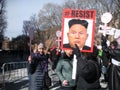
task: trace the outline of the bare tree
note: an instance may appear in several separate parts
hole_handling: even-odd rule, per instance
[[[117,20],[120,15],[119,12],[120,14],[120,0],[67,0],[64,5],[64,8],[69,8],[76,9],[74,8],[79,9],[85,9],[83,10],[95,9],[97,13],[96,20],[97,25],[98,25],[102,22],[101,21],[100,19],[102,14],[106,12],[111,12],[113,14],[113,18],[117,18]],[[113,23],[114,25],[114,22]]]
[[[76,6],[77,1],[75,0],[68,0],[63,4],[63,8],[70,8],[74,9],[77,8],[77,4]]]
[[[4,35],[4,33],[6,29],[7,25],[5,13],[6,11],[5,10],[6,0],[0,0],[0,49],[1,47]]]
[[[95,9],[97,13],[96,18],[96,26],[97,24],[96,28],[96,30],[100,23],[101,25],[101,21],[100,19],[102,14],[106,12],[111,12],[113,15],[114,20],[118,20],[120,16],[119,11],[120,13],[120,4],[119,0],[67,0],[64,4],[60,6],[60,5],[55,4],[51,3],[49,3],[45,5],[44,6],[39,12],[38,15],[38,17],[32,16],[32,19],[31,17],[30,22],[32,22],[32,24],[35,29],[35,40],[33,41],[37,42],[41,41],[43,42],[50,43],[50,45],[47,44],[47,46],[49,46],[53,44],[54,42],[55,44],[56,37],[55,33],[57,30],[61,30],[62,16],[62,11],[64,8],[79,9],[89,10],[90,9]],[[113,22],[112,22],[113,24],[115,23]]]
[[[45,29],[48,28],[46,29],[51,28],[55,26],[61,26],[61,16],[62,10],[61,6],[60,6],[56,4],[53,4],[49,3],[45,5],[42,10],[41,9],[38,16],[39,18],[39,22],[43,29]]]
[[[113,22],[112,23],[114,27],[120,29],[120,0],[112,0],[112,1],[114,5],[114,10],[112,14],[113,14],[113,21],[112,19]]]
[[[7,22],[6,24],[6,20],[5,11],[6,13],[5,8],[5,4],[6,4],[5,0],[0,0],[0,34],[3,35],[6,28]]]
[[[44,40],[43,41],[48,44],[46,45],[48,49],[51,45],[55,44],[56,38],[56,34],[55,34],[57,30],[61,30],[61,26],[62,16],[62,7],[60,5],[48,3],[48,4],[45,5],[42,10],[41,9],[38,15],[39,19],[39,23],[38,21],[39,25],[40,28],[38,29],[42,32],[39,33],[42,33],[44,30],[44,34],[42,34],[38,35],[41,36],[40,39],[43,39],[44,36]]]

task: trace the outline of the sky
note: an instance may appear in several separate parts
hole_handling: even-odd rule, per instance
[[[52,3],[63,4],[64,2],[64,0],[7,0],[6,6],[6,10],[7,24],[7,28],[5,34],[5,36],[9,37],[11,39],[17,37],[17,36],[22,34],[23,26],[23,21],[26,20],[30,20],[30,17],[35,14],[38,15],[39,11],[40,10],[42,9],[44,5],[48,3]]]

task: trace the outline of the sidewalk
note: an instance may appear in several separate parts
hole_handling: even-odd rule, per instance
[[[25,80],[22,79],[20,80],[19,80],[15,82],[10,82],[6,83],[6,89],[4,90],[28,90],[28,79],[23,79]]]

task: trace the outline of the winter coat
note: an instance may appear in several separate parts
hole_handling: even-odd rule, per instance
[[[75,82],[72,78],[72,62],[73,62],[72,58],[67,58],[69,57],[61,59],[60,59],[58,63],[56,68],[56,72],[62,84],[63,80],[68,80],[69,84],[69,85],[63,87],[71,87],[75,86]]]
[[[108,78],[108,84],[109,90],[120,90],[120,49],[109,49],[109,54],[111,55],[111,59],[114,59],[115,60],[119,62],[119,65],[115,65],[115,64],[111,62],[111,63],[108,73],[109,78],[108,76],[109,80]],[[112,61],[113,60],[111,60],[111,61]]]
[[[50,51],[50,58],[53,64],[52,65],[52,69],[55,70],[58,62],[59,61],[60,53],[61,52],[57,51],[57,48],[54,48],[54,49]]]
[[[81,67],[81,63],[82,64],[79,60],[77,66],[77,80],[76,78],[77,82],[77,90],[99,90],[100,88],[100,84],[99,80],[101,73],[100,72],[100,68],[98,64],[99,63],[97,63],[94,61],[88,60],[90,61],[85,62],[87,63],[82,66],[84,67]]]
[[[30,75],[29,86],[29,90],[43,90],[44,84],[44,76],[45,72],[47,72],[48,65],[47,60],[47,56],[43,54],[43,55],[38,54],[40,53],[36,53],[32,55],[32,61],[29,66],[30,66],[30,70],[29,68],[30,72],[29,70]]]
[[[73,51],[73,52],[77,57],[77,77],[76,75],[77,89],[75,90],[99,90],[101,89],[99,79],[101,75],[101,68],[98,62],[97,63],[97,59],[98,51],[96,47],[94,47],[93,53],[81,53],[78,48],[74,48]]]

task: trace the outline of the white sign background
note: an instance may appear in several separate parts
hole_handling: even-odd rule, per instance
[[[87,21],[88,21],[87,34],[88,32],[88,39],[86,41],[85,45],[89,46],[90,47],[91,47],[92,37],[93,24],[93,20],[83,19]],[[72,18],[65,18],[64,21],[64,30],[63,34],[64,32],[63,39],[63,44],[65,44],[69,43],[67,35],[68,30],[69,32],[69,28],[68,24],[69,20],[74,19]]]

